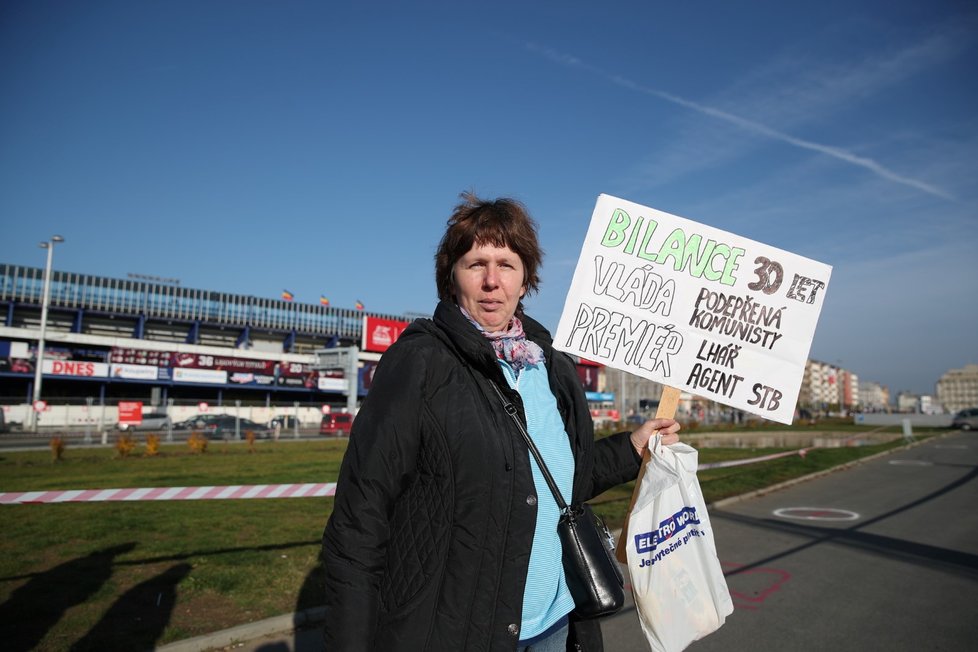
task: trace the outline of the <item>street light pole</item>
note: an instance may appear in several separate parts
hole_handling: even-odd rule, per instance
[[[32,405],[29,410],[31,417],[31,430],[36,432],[37,426],[37,413],[34,409],[34,405],[41,398],[42,372],[45,341],[52,269],[53,251],[55,243],[65,242],[61,235],[53,235],[50,241],[41,242],[38,246],[47,250],[47,258],[43,282],[42,307],[39,336],[36,355]]]

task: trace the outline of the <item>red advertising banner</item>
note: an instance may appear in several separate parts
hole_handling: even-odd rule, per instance
[[[221,371],[260,374],[271,376],[275,374],[276,361],[206,354],[166,351],[155,351],[118,347],[114,347],[110,353],[110,363],[145,365],[163,367],[198,369],[209,369]]]
[[[223,371],[249,373],[256,373],[273,375],[276,363],[270,360],[249,359],[206,354],[188,353],[179,352],[171,354],[171,367],[178,368],[213,369]]]
[[[286,361],[277,364],[275,376],[276,382],[279,386],[288,387],[303,387],[307,389],[317,388],[319,373],[305,364]]]
[[[113,347],[110,352],[109,363],[145,365],[159,367],[169,367],[170,365],[172,352],[118,347]]]
[[[143,368],[138,365],[146,365],[145,369],[159,369],[160,380],[170,379],[182,383],[194,383],[272,386],[277,385],[282,387],[315,389],[319,384],[319,373],[307,364],[288,361],[278,361],[186,352],[164,351],[149,351],[129,348],[115,347],[111,350],[110,357],[114,376],[129,378],[142,378]]]
[[[172,378],[175,382],[273,386],[280,371],[277,361],[206,354],[168,351],[153,351],[118,347],[114,347],[110,354],[114,377],[148,379],[154,379],[157,366],[164,371],[160,378]],[[296,384],[301,386],[302,382],[295,383],[278,381],[282,384]]]
[[[118,419],[119,423],[137,425],[142,422],[142,402],[138,401],[120,401],[118,404]]]
[[[410,322],[397,320],[386,319],[365,315],[364,320],[362,343],[362,350],[381,353],[387,350],[408,326]]]

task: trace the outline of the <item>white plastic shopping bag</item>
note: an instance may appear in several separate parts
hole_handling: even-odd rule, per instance
[[[634,600],[643,631],[653,652],[676,652],[719,628],[734,608],[717,556],[712,529],[696,473],[699,455],[694,448],[682,443],[662,447],[659,435],[649,442],[651,453],[628,523],[627,560]]]

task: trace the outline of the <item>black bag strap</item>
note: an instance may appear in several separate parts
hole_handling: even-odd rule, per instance
[[[549,487],[553,494],[557,505],[561,513],[567,512],[568,507],[562,496],[556,483],[544,461],[541,453],[529,435],[523,423],[518,414],[518,410],[514,404],[507,400],[495,382],[491,382],[492,386],[503,405],[504,409],[510,416],[516,424],[530,451],[537,463]]]

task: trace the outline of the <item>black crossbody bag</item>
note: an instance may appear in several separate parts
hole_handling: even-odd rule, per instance
[[[562,547],[562,559],[566,582],[575,602],[574,615],[581,620],[614,614],[624,605],[624,579],[615,556],[615,542],[612,534],[587,503],[568,506],[562,496],[538,449],[530,437],[514,405],[504,397],[496,383],[491,383],[505,410],[517,425],[553,494],[561,514],[557,528]]]

